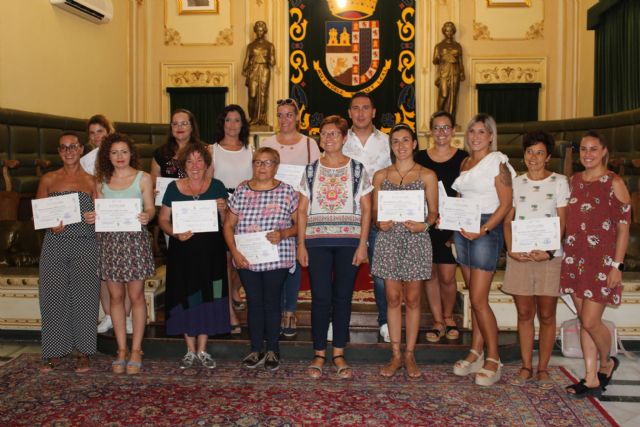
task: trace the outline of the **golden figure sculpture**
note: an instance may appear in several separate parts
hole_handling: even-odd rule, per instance
[[[249,101],[248,104],[248,111],[250,118],[250,125],[255,126],[268,126],[266,112],[267,114],[267,102],[271,67],[275,65],[275,52],[274,45],[264,38],[268,30],[265,21],[256,21],[254,27],[255,39],[248,45],[242,71],[242,75],[246,78],[245,84],[248,88]]]
[[[437,109],[449,112],[455,118],[457,107],[457,100],[460,82],[465,80],[463,61],[463,50],[461,45],[454,40],[456,29],[454,23],[449,21],[444,23],[442,29],[444,39],[435,46],[433,59],[433,63],[437,68],[435,84],[438,88]]]

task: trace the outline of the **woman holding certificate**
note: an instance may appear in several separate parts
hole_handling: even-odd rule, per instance
[[[614,357],[609,357],[611,346],[611,334],[602,321],[603,312],[608,304],[616,306],[621,303],[622,283],[622,273],[624,269],[624,258],[629,239],[629,226],[631,218],[630,195],[622,179],[614,173],[607,170],[609,152],[606,142],[600,134],[591,130],[582,137],[580,144],[580,161],[585,170],[572,176],[569,184],[571,193],[567,211],[566,231],[563,249],[565,254],[562,263],[560,281],[560,292],[570,294],[577,309],[581,326],[580,337],[585,366],[585,377],[577,383],[567,387],[566,391],[576,397],[597,396],[606,388],[620,362]]]
[[[438,343],[443,335],[449,340],[457,340],[460,336],[460,332],[454,319],[453,315],[457,294],[457,285],[455,276],[457,264],[452,252],[451,245],[453,231],[430,227],[429,232],[433,253],[433,265],[431,278],[425,281],[425,289],[434,322],[433,327],[426,332],[426,341],[434,343]],[[417,163],[435,172],[439,181],[442,181],[447,197],[455,197],[457,192],[450,187],[460,173],[460,166],[463,160],[468,157],[468,153],[452,146],[452,137],[455,131],[455,124],[453,116],[445,111],[440,111],[433,114],[430,119],[430,133],[433,140],[433,146],[426,150],[419,151],[414,158]]]
[[[43,243],[39,266],[39,296],[42,324],[41,332],[42,354],[44,361],[42,371],[47,372],[56,368],[61,358],[71,354],[74,348],[78,350],[76,372],[85,372],[89,370],[89,357],[96,353],[96,331],[95,324],[98,314],[99,289],[100,281],[96,273],[98,268],[98,252],[95,231],[87,222],[65,223],[63,219],[60,224],[47,230]],[[95,179],[82,169],[79,162],[83,149],[76,134],[65,133],[59,138],[58,151],[63,164],[61,169],[45,174],[40,180],[35,199],[45,199],[66,195],[77,195],[77,202],[81,213],[93,211],[93,199],[95,195]]]
[[[214,143],[209,147],[212,159],[213,177],[222,182],[230,195],[239,184],[250,179],[252,175],[252,163],[253,149],[249,142],[249,124],[244,111],[239,105],[232,104],[225,107],[218,118],[214,135]],[[244,304],[241,299],[239,292],[241,285],[237,272],[231,263],[230,255],[227,268],[229,273],[230,303],[234,303],[230,310],[231,332],[235,336],[241,333],[240,323],[234,309],[240,310],[244,309]]]
[[[194,232],[187,230],[176,232],[174,226],[180,208],[186,206],[184,202],[194,202],[215,201],[214,210],[220,224],[226,212],[226,199],[228,195],[222,182],[207,176],[207,171],[211,163],[211,156],[207,147],[202,144],[189,144],[179,158],[180,166],[186,173],[188,177],[170,183],[164,196],[163,203],[158,220],[161,229],[170,236],[171,241],[168,249],[165,298],[166,330],[168,335],[184,335],[187,351],[180,364],[181,369],[191,368],[196,362],[209,369],[216,367],[215,361],[206,350],[208,336],[225,333],[230,331],[228,291],[226,264],[226,247],[221,231]]]
[[[379,230],[376,241],[372,271],[373,275],[384,279],[387,302],[387,316],[392,348],[392,359],[379,371],[382,376],[391,377],[404,365],[409,378],[418,378],[422,375],[413,355],[419,330],[421,289],[422,282],[431,277],[432,257],[432,249],[428,230],[437,220],[438,186],[436,174],[432,170],[422,167],[413,160],[418,144],[416,133],[406,124],[400,124],[393,127],[389,136],[392,165],[377,172],[374,176],[373,185],[375,189],[373,199],[374,220]],[[405,208],[405,212],[385,212],[386,208],[382,198],[387,193],[399,195],[412,193],[418,195],[417,199],[394,199],[392,205]],[[406,349],[403,359],[401,353],[402,323],[402,303],[404,299],[405,305]],[[428,208],[428,212],[425,219],[424,205],[426,201]],[[406,212],[407,206],[417,214],[412,219],[412,211]]]
[[[455,363],[454,374],[462,376],[476,372],[475,384],[489,386],[499,381],[501,374],[501,365],[498,350],[498,331],[496,319],[488,301],[491,284],[503,244],[503,219],[512,206],[512,180],[516,174],[508,162],[508,157],[497,151],[497,129],[495,121],[490,115],[478,114],[468,123],[465,135],[465,144],[471,155],[462,163],[460,176],[454,181],[452,188],[458,192],[463,199],[469,199],[479,205],[481,215],[479,232],[468,231],[462,228],[454,233],[454,243],[465,282],[470,291],[472,311],[473,332],[471,349],[466,358]],[[486,344],[487,351],[486,360],[483,351]]]
[[[86,219],[96,223],[96,229],[107,229],[101,234],[100,255],[100,269],[101,279],[106,281],[110,292],[112,321],[118,347],[118,355],[112,366],[113,373],[139,374],[142,364],[142,355],[141,346],[146,320],[146,305],[144,297],[144,280],[156,273],[151,246],[150,234],[145,227],[155,215],[152,181],[148,173],[137,170],[139,162],[133,140],[126,135],[115,133],[106,138],[101,145],[96,166],[97,190],[96,213],[86,214]],[[127,362],[124,297],[127,292],[132,306],[133,333],[130,357]],[[110,223],[116,213],[120,213],[125,212],[121,220]],[[130,217],[132,209],[140,209],[134,218]],[[130,226],[138,231],[117,231]],[[110,213],[101,215],[101,208]],[[103,202],[99,199],[118,199]]]
[[[291,184],[296,190],[305,165],[315,162],[320,156],[320,152],[315,140],[298,132],[299,124],[298,116],[299,108],[295,100],[291,98],[277,100],[277,117],[279,130],[274,136],[263,140],[260,147],[269,147],[278,151],[280,156],[279,178]],[[282,302],[281,306],[282,312],[281,330],[283,335],[290,338],[297,334],[297,320],[295,315],[301,279],[301,270],[298,264],[295,271],[289,274],[284,285]]]
[[[557,241],[559,245],[566,218],[566,208],[569,197],[569,189],[566,177],[547,170],[546,166],[550,159],[555,145],[553,137],[544,131],[525,134],[523,141],[524,161],[528,172],[515,178],[513,182],[513,206],[505,218],[504,225],[504,233],[508,256],[502,291],[512,295],[516,305],[518,316],[518,330],[522,361],[520,373],[510,384],[520,386],[536,379],[541,388],[552,388],[552,383],[547,370],[556,335],[556,309],[559,285],[562,250],[533,250],[525,252],[514,250],[512,228],[513,221],[518,221],[539,218],[558,218],[559,226]],[[533,370],[534,320],[536,312],[540,323],[538,365],[535,377]]]
[[[301,265],[309,269],[312,298],[311,316],[314,353],[314,357],[308,368],[308,375],[312,378],[318,378],[322,375],[326,354],[328,326],[331,321],[333,325],[333,350],[332,361],[339,378],[346,379],[351,378],[353,374],[343,355],[348,339],[353,289],[360,264],[367,260],[367,242],[371,217],[371,185],[363,165],[343,154],[342,150],[348,130],[348,123],[344,118],[334,115],[325,118],[320,127],[320,142],[325,155],[307,167],[302,183],[298,224],[298,259]]]
[[[238,186],[229,201],[229,211],[225,219],[224,230],[224,237],[247,294],[249,332],[251,341],[251,353],[242,360],[243,367],[251,369],[264,365],[266,369],[276,371],[280,366],[279,350],[280,303],[283,284],[289,271],[295,264],[295,236],[297,232],[295,224],[296,211],[298,207],[298,193],[289,185],[275,178],[280,159],[277,151],[267,147],[260,147],[253,155],[253,175],[251,180]],[[266,338],[266,355],[263,349]]]

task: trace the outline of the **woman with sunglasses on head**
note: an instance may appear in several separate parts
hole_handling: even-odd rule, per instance
[[[138,374],[141,370],[143,353],[141,347],[146,322],[147,312],[144,294],[144,281],[155,274],[155,265],[151,247],[151,238],[146,226],[155,217],[155,211],[152,182],[148,173],[138,170],[139,158],[132,138],[123,134],[114,133],[106,138],[101,146],[96,164],[97,196],[102,199],[140,199],[141,211],[137,216],[140,226],[140,231],[122,232],[103,232],[100,237],[100,271],[101,279],[107,282],[110,293],[113,327],[118,347],[117,358],[112,363],[112,371],[117,374]],[[125,293],[129,296],[132,307],[133,330],[131,350],[128,361],[127,340],[125,329],[125,310],[124,303]],[[85,221],[95,224],[96,212],[85,213]]]
[[[253,174],[250,180],[239,185],[229,199],[228,210],[224,225],[224,237],[247,294],[248,321],[251,344],[251,352],[242,361],[244,368],[253,369],[263,365],[267,370],[276,371],[280,365],[279,342],[280,304],[282,287],[290,268],[295,265],[295,237],[297,233],[295,222],[298,205],[298,194],[290,185],[280,181],[275,178],[280,160],[278,152],[268,147],[260,147],[253,155]],[[267,240],[272,245],[277,245],[278,260],[251,264],[236,244],[235,236],[244,234],[265,232],[264,236],[257,236]],[[264,340],[266,340],[266,354],[264,350]]]
[[[252,175],[252,164],[253,148],[249,143],[249,125],[244,110],[238,105],[232,104],[225,107],[218,117],[214,134],[214,143],[209,147],[212,159],[213,177],[224,184],[229,194],[233,193],[238,185],[250,179]],[[236,335],[241,334],[241,326],[235,310],[242,310],[244,306],[239,291],[242,285],[238,277],[238,273],[231,263],[231,258],[229,254],[227,267],[229,276],[231,334]]]
[[[588,131],[580,141],[580,161],[585,170],[572,176],[570,180],[570,197],[567,209],[567,219],[560,279],[560,293],[570,294],[577,309],[580,322],[580,340],[585,366],[585,377],[577,383],[566,387],[567,393],[578,398],[597,396],[607,387],[619,365],[618,359],[610,357],[611,335],[601,318],[607,305],[617,306],[621,303],[622,285],[622,273],[624,269],[624,257],[628,246],[631,217],[631,196],[622,179],[607,169],[609,151],[606,140],[597,131]]]
[[[500,253],[504,245],[502,221],[512,206],[512,180],[516,174],[508,162],[507,156],[497,150],[497,127],[494,119],[486,114],[476,114],[467,125],[465,136],[465,144],[471,155],[462,162],[460,175],[451,186],[464,198],[476,200],[480,204],[481,220],[480,229],[478,233],[461,229],[453,233],[457,257],[465,282],[470,292],[473,325],[471,349],[465,359],[457,361],[454,366],[454,374],[461,376],[476,372],[475,383],[484,386],[490,386],[500,380],[502,367],[498,351],[498,334],[497,321],[489,303],[489,294],[493,277],[495,273]],[[484,356],[485,344],[487,349],[486,360]]]
[[[39,266],[39,298],[42,323],[41,332],[42,355],[44,362],[41,372],[48,372],[56,368],[62,358],[70,354],[75,348],[78,352],[78,359],[76,365],[76,372],[87,372],[90,368],[89,357],[96,353],[96,332],[95,323],[98,315],[99,307],[98,247],[94,228],[86,221],[70,224],[61,223],[45,232]],[[83,170],[79,162],[84,149],[75,134],[69,132],[61,134],[58,144],[58,152],[63,164],[62,168],[45,174],[40,180],[35,199],[59,196],[67,194],[77,194],[82,214],[93,211],[96,188],[94,177]]]
[[[451,248],[453,231],[430,227],[429,231],[433,253],[433,266],[431,278],[425,281],[425,289],[429,305],[434,321],[433,327],[426,332],[426,341],[436,343],[444,336],[449,340],[457,340],[460,336],[460,332],[454,319],[453,311],[456,303],[457,289],[455,276],[457,264]],[[460,150],[452,146],[452,138],[455,131],[455,123],[452,115],[445,111],[438,111],[431,116],[430,123],[430,134],[433,140],[433,147],[418,152],[415,158],[417,163],[435,172],[438,180],[442,182],[448,197],[455,197],[457,192],[450,187],[460,173],[460,165],[468,155],[467,151]]]
[[[299,125],[298,118],[299,108],[297,103],[294,99],[286,98],[277,101],[277,118],[280,130],[273,136],[262,141],[261,147],[270,147],[279,152],[281,165],[288,165],[305,166],[314,162],[320,157],[320,151],[315,140],[298,132]],[[297,320],[295,315],[301,278],[301,272],[300,265],[296,265],[295,271],[288,276],[284,286],[282,306],[282,334],[287,337],[294,337],[297,332]]]
[[[403,123],[393,127],[389,135],[392,165],[377,172],[374,176],[373,216],[378,230],[371,274],[384,279],[387,302],[387,317],[391,341],[392,355],[390,362],[380,369],[380,374],[385,377],[393,377],[398,369],[404,366],[408,377],[414,379],[421,377],[421,372],[416,363],[414,352],[420,325],[420,302],[422,282],[431,276],[432,268],[432,249],[428,231],[437,219],[438,194],[436,174],[431,170],[423,167],[413,160],[418,145],[417,136],[411,128]],[[421,215],[421,221],[410,220],[399,222],[388,220],[382,221],[378,219],[378,200],[381,191],[410,191],[412,190],[423,191],[428,210],[426,215]],[[401,352],[402,324],[402,304],[404,300],[405,307],[406,347],[403,359]]]
[[[367,241],[371,219],[371,192],[373,188],[362,164],[345,156],[342,152],[348,130],[348,122],[340,116],[334,115],[325,118],[320,126],[320,139],[324,152],[324,156],[307,167],[301,186],[300,208],[298,215],[298,262],[309,269],[312,298],[311,318],[314,352],[314,357],[308,368],[308,374],[312,379],[321,377],[326,357],[328,323],[333,322],[333,348],[332,361],[339,378],[346,379],[353,377],[353,371],[344,358],[344,352],[348,339],[353,289],[360,264],[367,260]]]

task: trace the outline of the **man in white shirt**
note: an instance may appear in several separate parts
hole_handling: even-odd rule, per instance
[[[388,135],[375,128],[373,121],[376,110],[372,98],[368,93],[358,92],[352,97],[348,112],[353,126],[348,132],[346,141],[343,147],[343,154],[363,164],[371,181],[375,172],[391,165]],[[383,280],[374,276],[374,293],[378,310],[378,321],[381,335],[386,343],[390,341],[387,323],[387,304]],[[377,229],[372,225],[368,239],[368,254],[370,266],[372,262]]]

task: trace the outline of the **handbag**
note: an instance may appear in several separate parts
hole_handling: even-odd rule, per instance
[[[583,358],[583,355],[580,343],[580,322],[578,318],[574,318],[562,322],[560,330],[561,349],[563,356],[571,358]],[[616,326],[613,322],[603,319],[603,322],[611,334],[611,345],[610,356],[615,356],[618,352],[619,339]]]

